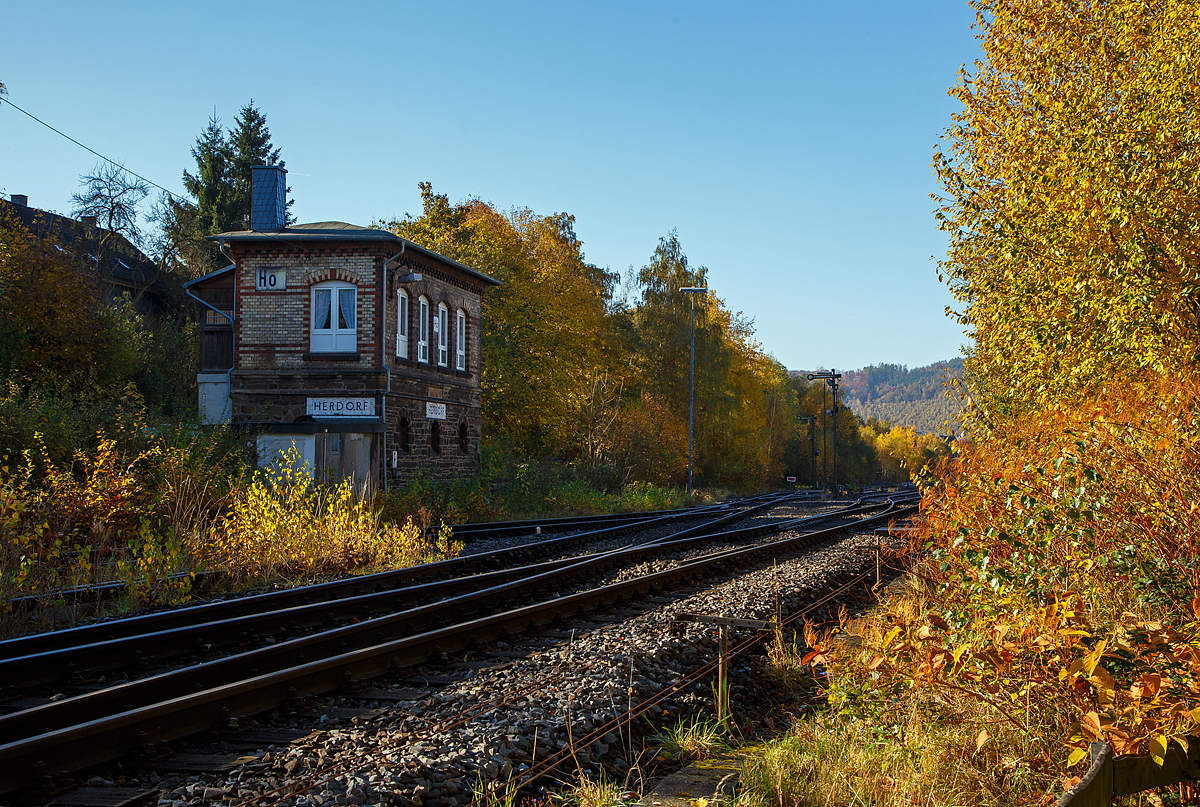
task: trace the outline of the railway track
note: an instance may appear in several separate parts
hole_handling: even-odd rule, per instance
[[[11,704],[27,706],[0,717],[0,792],[57,787],[54,777],[134,753],[148,764],[168,764],[166,743],[273,710],[295,711],[297,705],[354,681],[361,681],[491,642],[503,641],[585,613],[624,606],[767,557],[796,551],[854,526],[863,527],[897,518],[907,511],[893,502],[862,501],[828,514],[780,519],[760,515],[783,502],[772,497],[735,511],[713,511],[699,524],[674,530],[683,514],[671,514],[589,530],[439,564],[157,614],[0,643],[0,676]],[[616,540],[621,545],[564,557],[565,549]],[[817,522],[834,518],[842,523],[818,528]],[[734,522],[749,519],[755,522],[732,528]]]
[[[764,494],[741,500],[735,504],[722,504],[705,507],[663,511],[653,511],[499,522],[466,523],[450,526],[455,539],[474,544],[489,539],[526,535],[548,535],[567,532],[589,531],[625,525],[637,528],[640,523],[659,518],[669,520],[686,520],[717,512],[735,512],[738,507],[750,506],[761,501],[767,501],[780,494]],[[72,605],[95,604],[116,599],[126,591],[126,583],[119,581],[108,581],[94,584],[48,591],[41,594],[13,598],[9,604],[14,610],[23,611],[36,609],[50,602]],[[168,580],[190,579],[196,587],[222,576],[221,570],[201,571],[194,575],[183,573],[168,576]],[[818,497],[813,492],[797,494],[800,498],[817,503]]]
[[[451,529],[456,539],[466,541],[489,537],[501,537],[534,533],[539,530],[546,533],[611,526],[645,519],[647,513],[626,513],[589,516],[579,516],[451,525]],[[779,495],[772,493],[740,500],[734,503],[720,504],[708,509],[714,512],[771,500]],[[800,493],[786,494],[795,500],[817,503],[821,500],[818,492],[805,491]],[[656,512],[658,516],[685,516],[697,512],[696,507]]]

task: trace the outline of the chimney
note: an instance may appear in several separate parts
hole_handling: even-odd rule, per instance
[[[21,194],[11,194],[10,199],[12,203],[21,206],[28,206],[28,196]]]
[[[286,222],[286,170],[280,166],[270,165],[268,166],[253,166],[252,171],[252,203],[250,229],[256,231],[276,232],[284,229]]]
[[[93,215],[83,215],[80,219],[86,228],[93,229],[97,227],[97,216]]]

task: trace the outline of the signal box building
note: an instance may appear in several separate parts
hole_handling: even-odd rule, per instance
[[[497,280],[389,232],[333,221],[286,226],[286,171],[276,165],[254,168],[251,229],[212,235],[232,265],[188,284],[188,292],[204,306],[200,384],[201,411],[207,423],[227,422],[253,433],[260,465],[266,465],[292,448],[311,474],[326,481],[349,477],[364,492],[401,483],[422,471],[446,479],[477,468],[481,425],[481,297]]]

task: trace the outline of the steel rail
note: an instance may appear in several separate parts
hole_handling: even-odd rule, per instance
[[[566,747],[553,752],[540,763],[535,759],[525,771],[518,773],[510,782],[518,789],[556,770],[575,754],[577,746],[585,748],[609,732],[618,731],[634,719],[644,714],[653,707],[718,669],[719,659],[712,659],[646,698],[633,708],[597,727],[587,734],[574,740]],[[870,576],[871,572],[864,572],[784,620],[779,627],[793,623],[815,609],[864,582]],[[761,632],[748,637],[729,649],[727,658],[737,657],[765,638]],[[242,807],[257,801],[252,799],[233,806]]]
[[[93,674],[164,659],[241,644],[252,638],[260,640],[278,633],[293,633],[300,629],[327,626],[334,620],[384,615],[487,590],[504,583],[528,579],[589,560],[607,559],[606,566],[651,554],[663,554],[664,538],[623,549],[503,570],[351,596],[327,602],[312,603],[147,632],[0,659],[0,678],[10,690],[51,683],[84,671]],[[730,522],[731,517],[724,517],[668,535],[671,544],[713,541],[708,533]],[[831,518],[839,513],[813,517],[816,521]],[[0,732],[13,730],[4,728],[4,718],[0,716]]]
[[[469,584],[467,592],[429,604],[206,662],[16,712],[0,717],[0,735],[14,739],[67,725],[82,719],[97,719],[116,710],[149,704],[182,689],[211,686],[288,665],[294,655],[342,653],[353,643],[364,647],[382,639],[414,633],[418,621],[437,623],[484,611],[496,601],[506,604],[558,584],[564,573],[576,579],[585,574],[599,574],[614,566],[639,562],[644,556],[664,554],[690,544],[721,539],[750,537],[799,526],[803,523],[876,509],[882,505],[851,509],[809,518],[757,525],[712,535],[688,536],[695,528],[676,533],[676,541],[631,547],[530,567],[530,574],[503,580],[500,573],[489,581],[471,577],[460,582],[489,582],[495,584],[485,588]],[[82,660],[104,659],[117,643],[127,656],[153,644],[195,649],[191,630],[135,637],[137,642],[102,643],[78,649],[76,655],[64,650],[11,660],[0,665],[0,673],[8,677],[51,676]],[[230,625],[217,625],[217,630],[232,631]]]
[[[6,744],[0,746],[0,794],[20,789],[39,761],[55,771],[73,771],[123,756],[145,746],[148,738],[156,742],[174,740],[207,729],[224,714],[240,716],[257,714],[275,709],[296,696],[323,693],[351,680],[376,677],[394,666],[411,665],[483,642],[497,639],[650,593],[733,565],[787,552],[858,526],[912,512],[911,508],[895,508],[855,523],[809,533],[763,545],[724,552],[655,573],[405,637],[207,689]]]
[[[565,748],[550,754],[541,762],[531,757],[530,766],[505,783],[494,783],[519,789],[556,770],[576,753],[576,747],[586,747],[609,732],[621,730],[635,718],[716,670],[719,661],[714,659],[690,671],[644,700],[579,738],[575,739]],[[352,759],[341,758],[331,766],[305,771],[287,784],[266,793],[258,794],[236,803],[232,807],[268,807],[309,791],[345,773],[365,761],[399,749],[403,745],[394,742],[372,749],[370,753],[359,752],[357,757]],[[470,712],[455,716],[454,721],[424,721],[426,730],[432,732],[444,731],[449,727],[466,723],[509,699],[502,696],[477,705]],[[791,624],[817,608],[865,581],[871,572],[864,572],[783,620],[779,627]],[[729,657],[739,655],[763,639],[761,635],[749,637],[729,650]],[[517,692],[517,696],[527,696],[534,686],[527,686]],[[539,682],[536,691],[545,691],[547,682]]]
[[[35,608],[49,601],[64,601],[76,604],[97,602],[112,599],[128,587],[124,581],[108,581],[99,583],[51,590],[40,594],[15,597],[7,602],[15,610],[23,610]],[[198,572],[194,574],[185,572],[166,575],[161,579],[167,581],[181,582],[185,580],[195,582],[214,575],[214,572]]]
[[[561,530],[581,526],[593,526],[599,524],[614,524],[643,519],[650,515],[664,516],[694,513],[699,509],[728,509],[732,506],[727,502],[700,508],[679,508],[667,510],[579,516],[536,518],[532,519],[492,522],[477,522],[448,525],[455,537],[473,537],[490,534],[517,534],[530,531],[539,527],[545,530]]]
[[[665,515],[684,515],[696,512],[697,508],[680,508],[670,510],[608,514],[602,515],[543,518],[498,522],[481,522],[450,525],[453,534],[459,538],[469,538],[517,534],[538,528],[559,530],[577,526],[585,526],[600,523],[620,523],[645,517],[650,514]],[[783,497],[790,498],[808,498],[807,494],[792,492],[773,492],[734,501],[710,505],[707,509],[725,509],[756,504],[760,501]]]
[[[786,494],[775,493],[702,507],[589,516],[569,517],[515,522],[469,523],[451,526],[459,537],[468,541],[472,539],[518,535],[525,531],[541,526],[557,531],[578,527],[616,526],[653,517],[670,516],[676,519],[686,519],[716,510],[721,511],[748,504],[760,499],[783,495],[803,499],[812,498],[808,492]],[[14,610],[27,610],[39,607],[49,600],[62,600],[75,604],[94,603],[113,599],[128,587],[124,581],[108,581],[94,584],[54,590],[34,595],[26,595],[10,599],[9,604]],[[217,579],[224,573],[221,569],[216,569],[190,573],[179,573],[166,576],[166,580],[191,580],[194,584],[207,579]]]
[[[669,510],[647,511],[502,522],[479,522],[451,525],[452,534],[461,538],[483,537],[494,531],[498,535],[516,535],[539,526],[558,530],[586,526],[613,526],[654,516],[676,515],[684,518],[715,509],[726,509],[752,500],[746,499],[735,503],[724,503],[698,508],[680,508]],[[75,603],[86,603],[112,599],[128,587],[124,581],[108,581],[91,584],[52,590],[37,594],[15,597],[8,602],[15,609],[35,608],[49,600],[63,600]],[[179,573],[168,575],[163,579],[179,581],[190,579],[200,580],[211,576],[220,575],[220,570],[195,573]]]
[[[434,562],[278,591],[202,604],[0,641],[0,659],[29,655],[65,647],[82,645],[142,633],[189,625],[199,621],[212,621],[259,612],[352,596],[386,587],[390,588],[469,574],[480,568],[510,560],[520,561],[546,552],[580,543],[611,538],[694,517],[705,517],[708,508],[564,536],[549,538],[537,542]],[[739,512],[746,517],[762,504]]]

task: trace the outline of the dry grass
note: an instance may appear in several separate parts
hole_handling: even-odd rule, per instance
[[[238,463],[227,476],[212,438],[156,434],[149,447],[131,453],[121,450],[114,440],[102,439],[95,455],[78,454],[73,465],[57,467],[33,455],[0,464],[0,637],[45,629],[91,616],[117,614],[145,606],[178,604],[189,600],[195,572],[218,571],[223,589],[312,581],[320,577],[415,565],[454,556],[462,549],[444,526],[433,540],[409,518],[403,525],[382,522],[375,506],[356,497],[349,481],[334,485],[315,484],[297,463],[271,472],[251,472]],[[117,599],[88,606],[71,606],[65,593],[72,588],[116,581],[126,586]],[[37,607],[13,607],[14,599],[37,597]]]
[[[988,705],[960,693],[897,687],[888,693],[864,692],[862,679],[838,680],[841,687],[826,710],[795,724],[784,737],[744,751],[743,789],[738,802],[747,807],[786,806],[867,805],[882,807],[993,805],[1032,802],[1060,792],[1059,781],[1050,772],[1033,768],[1027,760],[1044,756],[1042,742],[1002,721]],[[798,647],[777,640],[774,651],[769,650],[772,674],[798,678],[805,673],[797,661]],[[859,622],[861,645],[869,647],[887,625],[883,614]],[[888,602],[888,611],[918,612],[927,604],[920,592]]]
[[[811,668],[802,662],[807,650],[799,642],[795,633],[787,640],[782,630],[777,629],[772,641],[767,647],[767,655],[766,674],[787,688],[794,690],[805,690],[813,688],[814,682]]]
[[[785,736],[744,752],[744,786],[738,801],[747,807],[827,805],[870,805],[874,807],[984,805],[1043,802],[1062,793],[1060,769],[1046,758],[1057,753],[1053,720],[1021,730],[1006,721],[989,702],[952,689],[914,686],[904,679],[889,680],[886,669],[868,670],[895,623],[919,624],[937,602],[916,579],[905,592],[886,599],[875,611],[853,623],[854,636],[843,633],[832,663],[827,706],[816,715],[795,724]],[[811,668],[804,664],[801,644],[777,636],[768,649],[768,674],[786,682],[812,686]],[[819,644],[811,635],[808,644]]]
[[[1013,760],[995,760],[989,751],[976,752],[974,738],[977,727],[962,723],[948,727],[921,721],[914,712],[902,738],[879,738],[873,727],[862,722],[798,724],[787,736],[766,744],[758,754],[746,758],[739,804],[756,807],[770,805],[789,807],[837,805],[871,805],[875,807],[977,805],[1002,805],[1022,801],[1021,794],[1029,790]],[[1006,762],[1012,766],[1005,781],[998,781],[992,766]]]

